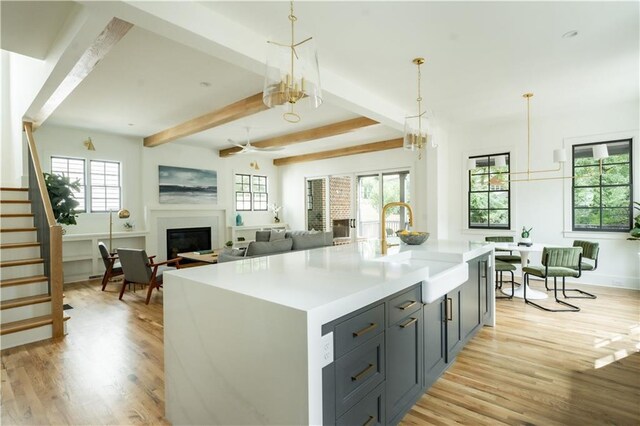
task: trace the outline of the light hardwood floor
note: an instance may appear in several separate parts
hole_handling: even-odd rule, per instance
[[[404,418],[403,424],[529,424],[544,425],[600,424],[639,425],[640,418],[640,292],[618,289],[591,287],[599,299],[576,301],[583,309],[578,313],[548,313],[523,304],[522,300],[497,300],[497,328],[484,328],[462,352],[455,363]],[[108,286],[106,292],[101,292],[99,281],[65,286],[65,302],[72,305],[69,335],[59,342],[42,342],[2,351],[2,381],[1,396],[2,424],[165,424],[164,404],[162,292],[155,293],[149,306],[144,305],[145,291],[125,292],[124,303],[117,300],[118,286]]]

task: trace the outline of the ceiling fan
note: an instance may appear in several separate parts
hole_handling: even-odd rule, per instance
[[[278,151],[285,149],[282,147],[268,147],[262,148],[251,145],[249,134],[250,128],[246,128],[247,133],[246,142],[244,145],[235,141],[231,139],[227,141],[237,147],[241,148],[241,150],[230,154],[233,155],[251,153]]]

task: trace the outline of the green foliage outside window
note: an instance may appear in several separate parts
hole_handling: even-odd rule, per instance
[[[628,232],[632,226],[632,175],[631,152],[631,140],[603,142],[607,144],[610,156],[603,160],[601,175],[599,162],[592,157],[591,150],[595,144],[577,145],[573,147],[573,169],[575,178],[573,182],[573,229],[589,231],[615,231]]]
[[[469,172],[469,220],[469,228],[510,229],[510,192],[509,175],[510,169],[509,154],[503,153],[494,155],[475,157],[477,167]],[[506,166],[495,166],[495,157],[505,156]]]

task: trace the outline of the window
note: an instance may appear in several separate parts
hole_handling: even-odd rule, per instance
[[[99,212],[118,211],[121,207],[120,165],[118,162],[102,161],[98,161],[90,160],[91,208],[91,212]]]
[[[510,185],[509,181],[510,165],[510,156],[507,152],[492,155],[469,157],[476,160],[476,168],[469,171],[468,216],[468,225],[470,229],[510,229]],[[503,156],[506,162],[505,166],[495,166],[495,161],[498,156]]]
[[[313,185],[311,180],[307,180],[307,209],[309,210],[313,210]]]
[[[267,209],[268,198],[267,189],[267,176],[252,175],[252,186],[253,208],[254,211],[266,211]]]
[[[236,207],[236,211],[251,211],[251,176],[242,174],[236,174],[235,179],[235,190],[236,198],[235,203]]]
[[[78,191],[72,191],[72,193],[79,205],[75,210],[78,212],[86,212],[85,190],[86,186],[85,177],[85,160],[83,159],[60,157],[55,157],[51,156],[51,173],[64,176],[69,178],[71,182],[78,181],[80,186]]]
[[[633,217],[632,198],[632,168],[631,159],[632,139],[576,145],[573,146],[573,177],[572,195],[573,209],[573,231],[602,231],[627,232],[631,229]],[[593,158],[593,147],[599,145],[607,145],[609,157],[603,160],[601,175],[599,161]]]

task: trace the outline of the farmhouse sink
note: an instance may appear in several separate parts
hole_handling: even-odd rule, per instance
[[[398,253],[381,257],[374,259],[375,261],[387,263],[406,264],[419,264],[417,265],[428,267],[423,280],[422,294],[424,303],[432,303],[467,281],[469,276],[468,265],[466,262],[459,263],[453,262],[448,262],[424,259],[424,254],[419,251],[406,250]]]

